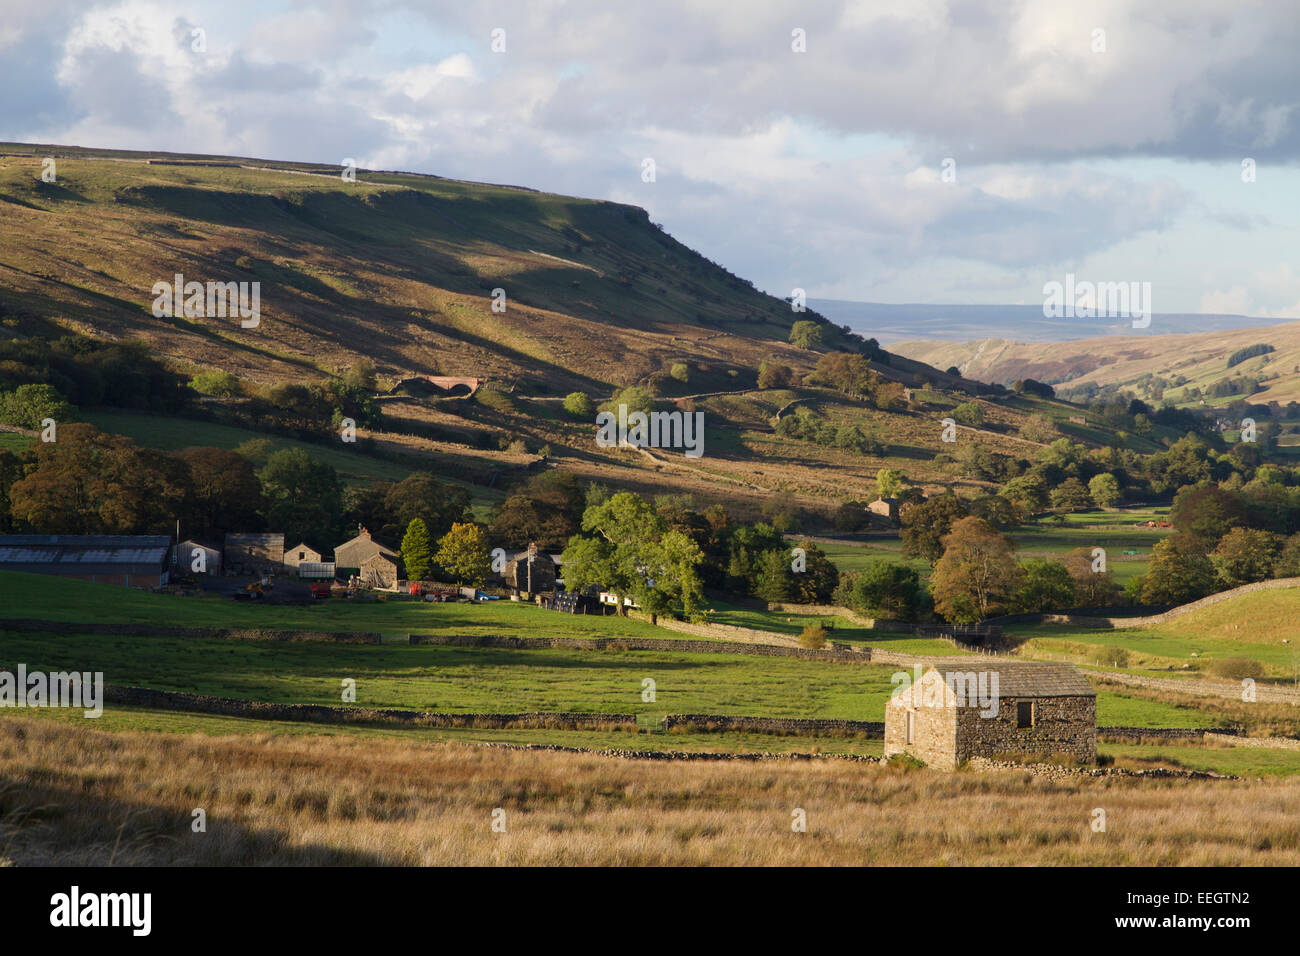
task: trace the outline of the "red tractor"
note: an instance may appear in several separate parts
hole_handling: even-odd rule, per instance
[[[313,598],[318,600],[330,598],[331,593],[331,588],[329,584],[325,583],[310,584],[310,590]]]

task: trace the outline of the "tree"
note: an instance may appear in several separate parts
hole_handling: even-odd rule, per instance
[[[490,556],[486,535],[480,526],[466,522],[457,522],[439,539],[438,549],[433,559],[456,583],[477,587],[482,585],[491,569]]]
[[[1273,574],[1277,577],[1300,577],[1300,532],[1296,532],[1287,538],[1274,565]]]
[[[948,533],[955,522],[967,516],[969,512],[964,503],[954,495],[948,494],[903,509],[901,516],[901,526],[902,555],[910,557],[923,557],[933,565],[943,553],[942,538]]]
[[[1064,563],[1070,576],[1074,592],[1074,607],[1102,607],[1112,605],[1117,599],[1121,590],[1107,570],[1100,570],[1101,566],[1090,548],[1077,548],[1068,555]]]
[[[825,603],[831,600],[839,578],[839,572],[835,565],[816,544],[808,541],[800,541],[798,545],[804,552],[801,564],[803,571],[791,566],[795,564],[790,551],[785,552],[783,559],[787,567],[792,567],[792,596],[798,603],[809,604]]]
[[[418,517],[424,521],[431,538],[441,537],[457,522],[471,521],[470,496],[466,489],[439,481],[435,476],[427,472],[416,472],[392,486],[383,499],[387,519],[378,531],[381,538],[392,540],[401,535],[413,519]]]
[[[1017,595],[1016,604],[1023,612],[1034,613],[1053,612],[1063,610],[1073,605],[1075,600],[1074,584],[1068,568],[1060,562],[1043,559],[1030,559],[1020,564],[1023,575],[1023,583]]]
[[[1215,572],[1210,560],[1198,550],[1194,540],[1174,535],[1160,541],[1154,546],[1147,572],[1143,577],[1141,596],[1145,603],[1176,605],[1196,600],[1209,594],[1214,590]]]
[[[1028,474],[1012,478],[1005,483],[1000,494],[1019,505],[1028,513],[1032,514],[1044,510],[1048,504],[1048,494],[1046,484],[1040,475]]]
[[[802,349],[812,349],[822,344],[822,328],[819,323],[809,320],[798,320],[793,323],[789,336],[789,342]]]
[[[919,574],[911,567],[900,562],[880,561],[872,564],[862,571],[846,573],[834,596],[835,602],[878,618],[908,621],[913,619],[921,603],[922,589]]]
[[[1053,510],[1062,514],[1085,509],[1094,505],[1087,489],[1079,479],[1071,477],[1065,480],[1050,492],[1049,499]]]
[[[1271,532],[1244,528],[1233,528],[1224,535],[1210,558],[1220,584],[1226,589],[1268,579],[1282,551],[1283,541],[1281,536]]]
[[[785,555],[779,549],[760,553],[755,565],[753,593],[757,597],[770,603],[777,603],[787,601],[792,597],[793,587],[791,569]]]
[[[1026,440],[1042,444],[1047,444],[1059,438],[1060,434],[1055,425],[1046,416],[1036,415],[1031,417],[1021,426],[1020,433]]]
[[[702,599],[702,588],[697,569],[704,557],[698,545],[685,533],[668,527],[666,520],[645,500],[631,492],[620,492],[586,508],[581,526],[585,535],[572,537],[562,556],[566,587],[575,590],[601,586],[614,594],[619,615],[624,613],[624,599],[629,597],[652,615],[663,613],[677,602],[690,617],[698,613]]]
[[[573,475],[565,471],[551,470],[533,476],[511,493],[509,497],[494,510],[489,527],[490,538],[496,543],[506,547],[522,549],[535,542],[542,548],[562,548],[580,529],[584,504],[583,495]]]
[[[773,362],[763,361],[760,366],[757,381],[758,388],[786,388],[793,384],[795,379],[795,374],[789,366]]]
[[[262,488],[251,462],[235,450],[206,447],[194,447],[183,450],[176,455],[188,467],[192,491],[188,510],[196,526],[191,532],[200,536],[229,531],[250,530],[260,526],[259,513],[263,506]]]
[[[417,517],[411,520],[401,542],[400,551],[408,579],[418,581],[424,580],[429,577],[432,560],[432,545],[428,529],[423,520]]]
[[[244,392],[243,384],[239,378],[232,373],[218,370],[196,374],[189,382],[190,387],[201,394],[216,397],[230,398],[243,396]]]
[[[317,542],[332,541],[340,530],[342,514],[342,484],[334,468],[327,463],[316,460],[301,448],[280,449],[271,455],[261,474],[266,503],[267,524],[275,531],[284,531],[287,540]]]
[[[841,352],[832,352],[821,356],[815,369],[804,379],[807,383],[829,387],[856,398],[866,398],[872,396],[880,381],[880,376],[870,368],[870,362],[863,355]]]
[[[655,405],[655,398],[649,391],[639,386],[632,386],[622,390],[610,401],[600,406],[602,411],[607,411],[617,414],[620,405],[625,405],[628,414],[639,411],[648,415],[653,412]]]
[[[377,388],[377,378],[374,364],[370,359],[363,357],[347,369],[342,379],[343,383],[348,386],[367,393],[373,393]]]
[[[902,491],[906,478],[901,470],[890,468],[882,468],[877,472],[876,481],[876,489],[878,498],[886,498],[895,497]]]
[[[102,433],[89,424],[71,423],[58,427],[58,441],[33,445],[25,476],[13,482],[9,489],[11,515],[16,525],[42,534],[133,534],[170,532],[192,494],[188,469],[182,461],[149,449],[141,449],[127,437]]]
[[[958,422],[970,426],[981,426],[984,422],[984,414],[981,406],[975,402],[963,402],[952,409],[952,417]]]
[[[1119,502],[1122,496],[1122,492],[1118,481],[1114,475],[1106,471],[1093,477],[1089,482],[1088,491],[1095,503],[1103,508],[1110,508]]]
[[[1168,518],[1178,532],[1194,542],[1193,546],[1204,552],[1212,550],[1223,536],[1232,528],[1244,525],[1246,521],[1246,508],[1241,496],[1213,485],[1203,487],[1181,489],[1176,496]]]
[[[975,623],[1013,604],[1023,577],[1021,568],[1015,563],[1012,544],[980,518],[966,517],[955,522],[950,532],[942,538],[943,553],[935,565],[931,578],[931,588],[936,610],[952,623]]]
[[[1020,510],[1014,502],[1000,495],[985,495],[972,500],[969,505],[970,514],[983,519],[998,531],[1004,531],[1015,527],[1021,523],[1022,518]]]
[[[45,419],[49,418],[60,424],[67,422],[76,411],[64,398],[54,386],[46,384],[24,384],[9,393],[0,394],[0,420],[7,424],[30,429],[40,429]]]
[[[576,391],[568,394],[563,401],[563,406],[566,412],[576,419],[585,420],[592,420],[595,413],[595,407],[589,396],[582,392]]]

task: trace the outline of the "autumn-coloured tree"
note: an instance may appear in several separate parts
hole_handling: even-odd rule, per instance
[[[984,521],[975,517],[965,517],[955,522],[950,532],[942,538],[943,553],[936,564],[931,579],[931,589],[936,610],[952,623],[974,623],[1003,610],[1013,603],[1022,580],[1022,572],[1014,558],[1012,544]]]
[[[88,534],[132,534],[168,532],[192,494],[189,472],[184,462],[149,449],[140,449],[130,438],[102,433],[89,424],[69,423],[58,427],[57,441],[34,446],[28,473],[10,487],[10,510],[16,525],[42,533]]]
[[[466,584],[477,587],[483,584],[490,570],[490,555],[486,534],[480,526],[466,522],[457,522],[439,539],[438,548],[433,560],[459,584]]]

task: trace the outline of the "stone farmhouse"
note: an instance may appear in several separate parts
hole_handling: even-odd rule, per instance
[[[507,586],[520,593],[535,594],[554,591],[556,589],[557,567],[555,560],[547,553],[539,551],[535,543],[530,543],[529,548],[512,558],[505,566],[504,579]]]
[[[334,553],[334,563],[338,573],[359,572],[370,558],[381,554],[389,558],[391,564],[398,558],[399,552],[374,540],[367,529],[361,528],[357,536],[336,547]]]
[[[1026,756],[1069,756],[1083,763],[1096,763],[1096,693],[1073,665],[1012,663],[967,658],[924,670],[919,679],[897,689],[886,706],[884,756],[907,753],[936,769],[953,770],[971,757]]]

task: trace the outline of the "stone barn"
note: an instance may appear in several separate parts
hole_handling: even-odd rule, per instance
[[[884,756],[906,752],[936,769],[952,770],[972,757],[1029,756],[1045,758],[1055,755],[1071,757],[1083,763],[1096,763],[1096,695],[1084,677],[1072,665],[1011,663],[967,659],[930,667],[895,692],[886,706]]]
[[[508,587],[519,592],[533,594],[556,590],[557,566],[553,558],[544,552],[539,551],[535,543],[531,543],[528,549],[507,562],[504,573],[505,582]]]
[[[283,562],[286,569],[299,570],[304,563],[313,564],[319,563],[323,560],[321,553],[312,548],[304,542],[289,548],[285,549]]]
[[[376,553],[361,563],[359,576],[362,582],[369,587],[389,589],[395,588],[401,575],[401,569],[396,558],[391,558],[387,555],[382,553]]]
[[[282,569],[284,557],[284,533],[228,533],[225,537],[223,557],[223,565],[228,573],[239,575],[279,573]]]
[[[383,555],[394,563],[400,552],[375,540],[367,529],[361,528],[357,536],[337,546],[334,551],[334,562],[339,573],[347,571],[360,571],[369,559],[377,555]]]

